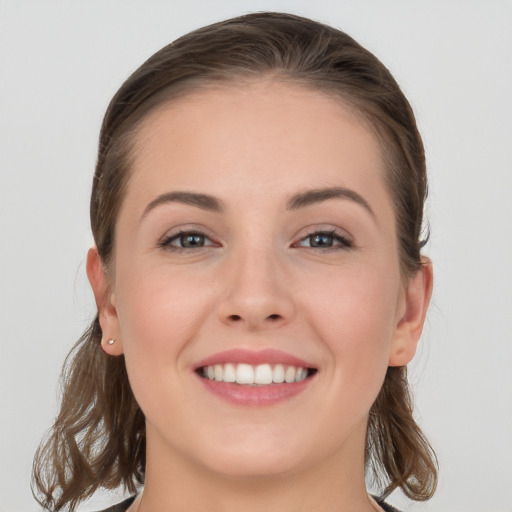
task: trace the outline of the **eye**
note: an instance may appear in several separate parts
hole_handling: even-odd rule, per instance
[[[215,245],[210,238],[203,233],[192,231],[180,231],[180,232],[164,238],[159,244],[161,247],[173,250],[197,249]]]
[[[344,234],[336,232],[334,229],[330,231],[320,231],[312,233],[300,240],[297,244],[297,246],[302,247],[322,249],[345,249],[353,246],[353,242],[344,235]]]

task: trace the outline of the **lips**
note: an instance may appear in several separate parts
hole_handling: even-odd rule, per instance
[[[195,365],[195,369],[206,366],[229,363],[235,364],[242,363],[253,365],[266,364],[279,364],[299,367],[312,368],[315,366],[300,358],[277,349],[267,349],[256,351],[241,349],[232,349],[217,353],[199,362]]]
[[[301,359],[281,351],[273,349],[268,349],[260,351],[251,351],[240,349],[235,349],[216,354],[198,363],[194,369],[206,389],[232,403],[239,405],[268,405],[282,401],[296,395],[306,388],[317,372],[317,368]]]

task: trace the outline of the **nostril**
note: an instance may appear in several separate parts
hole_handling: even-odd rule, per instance
[[[227,316],[226,319],[228,322],[237,323],[247,321],[251,324],[251,318],[243,316],[237,314],[234,314]],[[279,314],[272,314],[265,317],[264,317],[266,322],[274,323],[278,321],[283,319],[283,316]]]

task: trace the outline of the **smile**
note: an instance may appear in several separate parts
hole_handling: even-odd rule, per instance
[[[231,349],[213,355],[197,363],[194,372],[205,389],[211,393],[235,406],[250,407],[262,407],[274,405],[288,400],[302,393],[312,385],[319,370],[313,364],[291,354],[275,349],[266,349],[257,351],[244,349]]]
[[[237,364],[229,363],[204,366],[199,369],[199,374],[204,378],[213,381],[228,383],[235,383],[240,385],[259,386],[265,386],[284,383],[289,384],[302,381],[316,372],[316,370],[298,366],[278,364],[272,365],[268,363],[253,365],[242,363]]]

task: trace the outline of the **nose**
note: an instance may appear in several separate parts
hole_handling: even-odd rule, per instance
[[[254,331],[262,329],[277,328],[290,322],[295,313],[295,309],[290,279],[282,265],[271,251],[260,250],[246,251],[244,255],[239,254],[226,263],[229,267],[224,284],[224,294],[218,305],[218,311],[219,317],[222,322],[231,326],[239,326]]]

